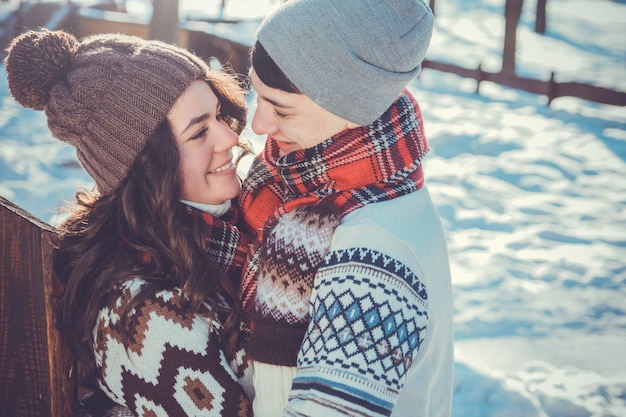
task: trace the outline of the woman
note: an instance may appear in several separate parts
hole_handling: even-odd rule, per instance
[[[230,202],[241,190],[232,151],[245,124],[246,109],[243,91],[231,75],[210,70],[202,60],[177,46],[116,34],[96,35],[80,41],[63,31],[30,31],[11,41],[5,61],[11,93],[23,106],[45,111],[53,136],[76,147],[78,159],[96,183],[97,193],[77,192],[78,207],[61,227],[54,260],[55,270],[65,286],[58,313],[59,328],[78,357],[82,383],[100,387],[114,402],[127,407],[136,415],[251,415],[249,398],[241,384],[245,376],[235,363],[242,355],[237,351],[238,325],[238,280],[247,244],[233,225],[236,216]]]

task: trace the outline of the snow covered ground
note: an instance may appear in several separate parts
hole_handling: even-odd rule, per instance
[[[426,180],[447,230],[454,282],[456,355],[453,417],[626,417],[626,157],[626,108],[602,105],[571,98],[558,98],[548,107],[547,98],[483,82],[479,96],[475,92],[475,82],[428,69],[409,87],[421,103],[431,152],[424,162]],[[557,81],[580,81],[626,92],[626,4],[622,1],[598,0],[548,0],[547,29],[544,36],[533,33],[535,0],[526,0],[518,33],[518,74],[546,80],[554,70]],[[4,71],[0,66],[0,194],[54,225],[61,201],[72,199],[75,188],[92,183],[78,166],[72,148],[50,138],[43,114],[21,108],[9,96]],[[475,68],[480,62],[486,71],[499,70],[504,28],[504,0],[436,0],[437,27],[427,58]],[[224,16],[258,18],[280,2],[269,0],[229,0]],[[210,13],[219,13],[218,1],[180,0],[186,11],[202,3]],[[247,24],[238,36],[252,40],[254,25]]]

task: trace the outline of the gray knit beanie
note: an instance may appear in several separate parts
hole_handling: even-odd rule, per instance
[[[263,21],[257,32],[257,39],[291,82],[302,92],[323,108],[349,121],[362,125],[368,125],[384,113],[410,81],[418,75],[432,35],[434,17],[428,6],[421,0],[290,0],[285,3]]]
[[[28,31],[15,38],[8,47],[5,63],[10,91],[17,101],[26,107],[45,111],[50,129],[55,137],[74,146],[79,160],[96,183],[100,193],[105,194],[115,189],[126,176],[135,159],[159,124],[163,121],[174,103],[192,81],[205,78],[209,68],[201,59],[181,48],[158,41],[147,41],[140,38],[118,34],[95,35],[79,41],[73,36],[62,31]]]

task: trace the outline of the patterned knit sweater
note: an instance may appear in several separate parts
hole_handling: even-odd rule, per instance
[[[276,264],[263,266],[258,288],[257,313],[269,312],[276,317],[292,320],[303,317],[310,319],[300,336],[302,341],[296,350],[296,363],[292,366],[279,363],[293,347],[288,338],[294,334],[285,331],[280,320],[276,320],[277,333],[272,334],[266,320],[256,320],[254,343],[259,343],[262,347],[250,347],[258,359],[253,362],[255,395],[253,409],[255,417],[296,416],[318,417],[335,416],[450,417],[452,396],[453,357],[451,281],[444,235],[428,192],[425,187],[414,193],[389,201],[368,205],[345,216],[333,234],[330,248],[310,282],[313,287],[301,292],[304,281],[296,280],[290,285],[284,285],[277,272],[289,270]],[[300,223],[304,215],[301,211],[297,216],[284,215],[274,231],[286,233],[286,242],[306,242],[310,231]],[[303,311],[301,301],[294,301],[294,295],[302,293],[309,299],[309,308]],[[270,254],[276,250],[274,238],[268,238]]]
[[[252,380],[246,364],[245,353],[242,349],[232,358],[227,358],[220,336],[221,324],[207,307],[202,313],[192,312],[184,305],[179,288],[158,291],[139,304],[124,321],[121,315],[129,301],[146,283],[140,278],[128,281],[107,296],[105,304],[100,311],[94,331],[96,365],[100,378],[98,382],[104,393],[115,402],[130,409],[133,414],[139,416],[251,416]],[[203,216],[209,227],[209,253],[226,271],[231,266],[238,276],[241,266],[246,239],[211,214],[221,215],[230,207],[204,206],[185,202],[205,212]]]
[[[244,375],[239,374],[235,361],[227,360],[219,335],[220,324],[207,315],[192,314],[182,307],[180,290],[158,292],[139,305],[131,316],[132,332],[126,341],[122,335],[120,314],[123,307],[144,282],[139,279],[127,282],[125,286],[111,296],[106,307],[101,310],[94,335],[96,342],[96,363],[101,374],[100,387],[114,401],[129,408],[137,416],[159,415],[182,416],[251,416],[250,403],[240,382],[245,383]]]

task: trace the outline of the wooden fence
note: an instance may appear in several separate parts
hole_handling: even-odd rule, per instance
[[[554,78],[556,73],[552,72],[550,79],[545,81],[519,76],[514,73],[501,71],[497,72],[490,72],[482,70],[480,65],[474,69],[461,67],[457,65],[425,60],[422,67],[455,74],[467,78],[474,78],[477,82],[476,92],[479,92],[480,84],[484,81],[490,81],[498,84],[533,93],[547,96],[549,105],[555,98],[569,96],[600,103],[621,106],[626,106],[626,93],[583,83],[573,82],[556,82]]]
[[[506,0],[504,13],[505,23],[505,32],[502,53],[502,69],[497,72],[489,72],[482,70],[481,65],[476,68],[467,68],[448,63],[425,60],[422,67],[455,74],[467,78],[474,78],[477,83],[476,92],[480,92],[480,84],[484,81],[490,81],[498,84],[533,93],[547,96],[549,105],[553,100],[559,97],[569,96],[600,103],[621,106],[626,106],[626,92],[616,91],[611,89],[578,82],[555,82],[556,73],[552,72],[549,80],[539,80],[516,75],[516,64],[517,28],[522,10],[523,0]],[[535,32],[544,33],[546,26],[546,0],[538,0],[536,11]],[[430,0],[430,6],[434,10],[436,0]]]
[[[78,396],[74,360],[68,348],[63,342],[56,327],[55,313],[56,299],[61,289],[61,284],[54,274],[51,265],[52,246],[50,241],[56,229],[36,218],[4,198],[0,198],[0,416],[15,417],[61,417],[70,416],[74,410]]]

